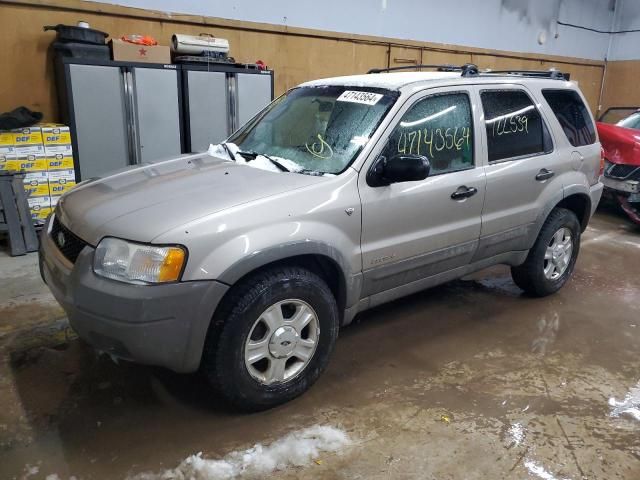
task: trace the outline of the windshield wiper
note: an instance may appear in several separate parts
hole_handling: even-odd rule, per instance
[[[235,156],[231,150],[228,146],[226,142],[222,142],[221,144],[227,153],[230,159],[235,162],[236,160]]]
[[[238,151],[236,152],[248,161],[254,160],[260,155],[266,158],[273,164],[281,171],[285,172],[289,172],[291,171],[280,162],[265,154],[260,154],[254,151]]]

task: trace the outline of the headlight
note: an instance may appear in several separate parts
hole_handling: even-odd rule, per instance
[[[94,258],[94,269],[95,273],[104,277],[128,283],[138,284],[159,283],[171,282],[179,280],[186,258],[186,249],[178,246],[158,246],[131,242],[115,238],[106,237],[98,244]]]

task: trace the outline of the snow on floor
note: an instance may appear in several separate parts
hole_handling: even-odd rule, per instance
[[[549,472],[542,466],[532,461],[528,460],[523,463],[531,475],[533,475],[543,480],[559,480],[558,478]],[[562,480],[568,480],[567,478]]]
[[[242,451],[235,451],[230,453],[222,459],[208,459],[203,457],[201,452],[190,456],[180,463],[176,468],[157,473],[149,472],[143,472],[127,479],[132,480],[212,480],[233,479],[246,476],[255,477],[265,477],[274,472],[294,466],[299,467],[307,465],[317,458],[324,452],[339,452],[349,445],[351,441],[345,431],[333,427],[316,425],[306,429],[293,432],[269,445],[256,444],[253,448]]]
[[[622,415],[628,415],[636,420],[640,421],[640,380],[636,386],[631,388],[623,400],[617,401],[615,397],[611,397],[608,402],[611,407],[610,417],[619,417]]]
[[[515,423],[510,426],[508,433],[512,441],[515,446],[519,446],[523,441],[525,437],[525,429],[521,423]]]

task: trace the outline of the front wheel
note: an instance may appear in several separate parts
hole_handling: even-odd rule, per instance
[[[293,399],[311,386],[326,367],[338,333],[338,309],[331,291],[324,280],[311,271],[296,267],[282,267],[265,271],[249,277],[234,287],[217,312],[207,339],[203,356],[203,368],[207,377],[217,391],[230,403],[241,410],[254,411],[266,409]]]
[[[573,272],[579,251],[581,230],[579,221],[574,213],[564,208],[556,208],[550,214],[544,224],[534,245],[530,251],[526,260],[521,266],[512,267],[511,271],[514,282],[527,293],[539,297],[546,296],[556,292],[567,282]]]

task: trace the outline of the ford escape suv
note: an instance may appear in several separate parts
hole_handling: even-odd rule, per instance
[[[444,71],[379,73],[318,80],[302,84],[278,98],[222,144],[212,146],[207,153],[187,155],[150,165],[141,165],[81,184],[61,198],[42,232],[41,269],[44,280],[67,313],[71,326],[88,344],[115,357],[189,373],[200,369],[222,397],[241,410],[260,410],[288,401],[308,389],[326,367],[341,325],[349,324],[358,312],[496,264],[511,265],[514,282],[529,295],[544,296],[558,291],[572,275],[580,246],[580,238],[601,197],[601,150],[592,118],[579,88],[557,72],[480,72],[473,64]]]

